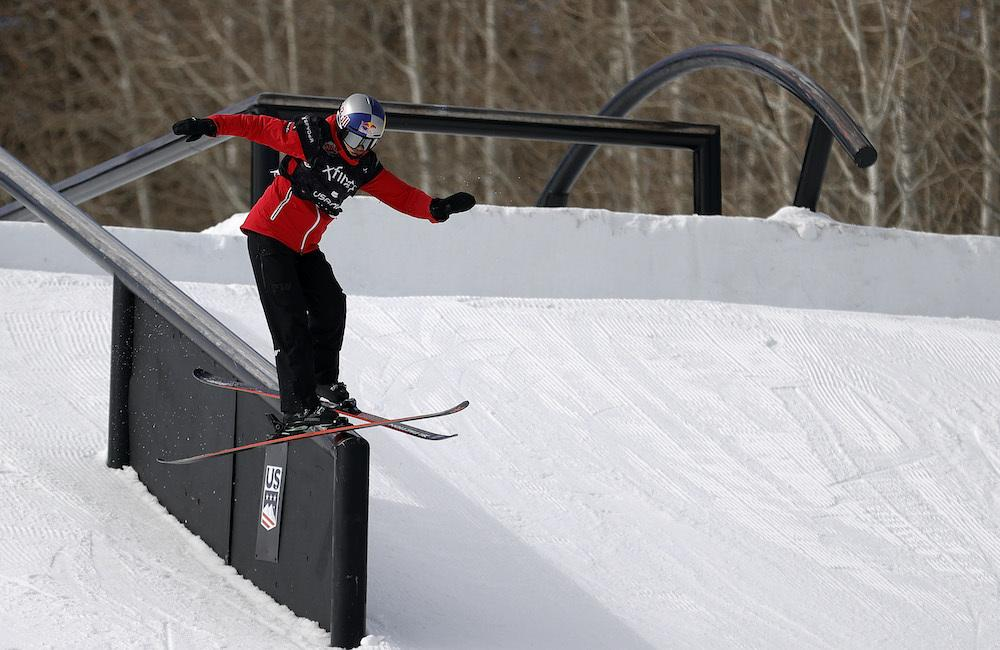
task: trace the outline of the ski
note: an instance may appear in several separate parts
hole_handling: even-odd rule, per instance
[[[455,434],[445,435],[432,432],[405,424],[390,423],[386,418],[362,411],[351,411],[336,409],[339,414],[372,423],[376,423],[412,436],[429,440],[439,440],[454,437]],[[199,381],[207,385],[230,390],[249,393],[276,399],[280,399],[279,395],[263,388],[248,385],[238,380],[231,380],[225,379],[201,368],[196,368],[193,372],[194,377]]]
[[[210,458],[228,455],[251,449],[277,444],[283,444],[294,441],[313,437],[357,430],[372,427],[423,419],[440,417],[456,413],[464,409],[470,404],[467,400],[449,409],[433,413],[423,414],[381,421],[335,427],[285,436],[277,437],[233,447],[182,458],[169,460],[157,458],[157,462],[162,464],[177,465],[189,464]]]

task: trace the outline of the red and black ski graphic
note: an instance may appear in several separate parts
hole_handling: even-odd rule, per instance
[[[440,440],[454,437],[454,435],[443,435],[405,424],[394,423],[380,416],[362,411],[350,411],[337,409],[338,413],[345,416],[384,426],[412,436],[428,440]],[[225,389],[254,394],[276,399],[281,398],[278,394],[260,387],[248,385],[238,380],[225,379],[201,368],[196,368],[193,372],[193,376],[199,381],[207,385]]]
[[[357,430],[371,427],[439,417],[456,413],[464,409],[470,404],[467,400],[449,409],[433,413],[410,416],[406,417],[331,428],[278,437],[183,458],[168,460],[158,458],[157,463],[177,465],[194,463],[205,459],[233,454],[245,450],[277,444],[283,444],[294,441],[313,437]]]

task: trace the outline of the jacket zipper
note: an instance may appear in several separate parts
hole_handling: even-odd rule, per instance
[[[284,199],[279,203],[274,212],[270,216],[270,220],[274,221],[283,208],[290,200],[292,196],[292,191],[290,187]]]

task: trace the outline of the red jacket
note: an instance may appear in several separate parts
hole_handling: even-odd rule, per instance
[[[241,229],[256,232],[280,241],[293,250],[304,254],[316,250],[327,227],[333,219],[311,202],[300,198],[292,193],[290,180],[278,174],[251,209]],[[216,125],[218,135],[238,136],[266,146],[299,160],[305,159],[298,133],[291,122],[268,116],[243,114],[217,115],[209,116]],[[429,211],[431,197],[422,191],[407,184],[383,168],[375,177],[360,188],[389,206],[411,216],[435,222]],[[347,154],[337,136],[334,115],[326,118],[331,127],[340,157],[348,164],[357,165],[358,161]]]

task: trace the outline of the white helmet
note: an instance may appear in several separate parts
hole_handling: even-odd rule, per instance
[[[342,143],[356,149],[370,150],[383,135],[386,122],[385,113],[379,102],[371,96],[359,93],[355,93],[346,98],[339,108],[336,114],[337,133]]]

